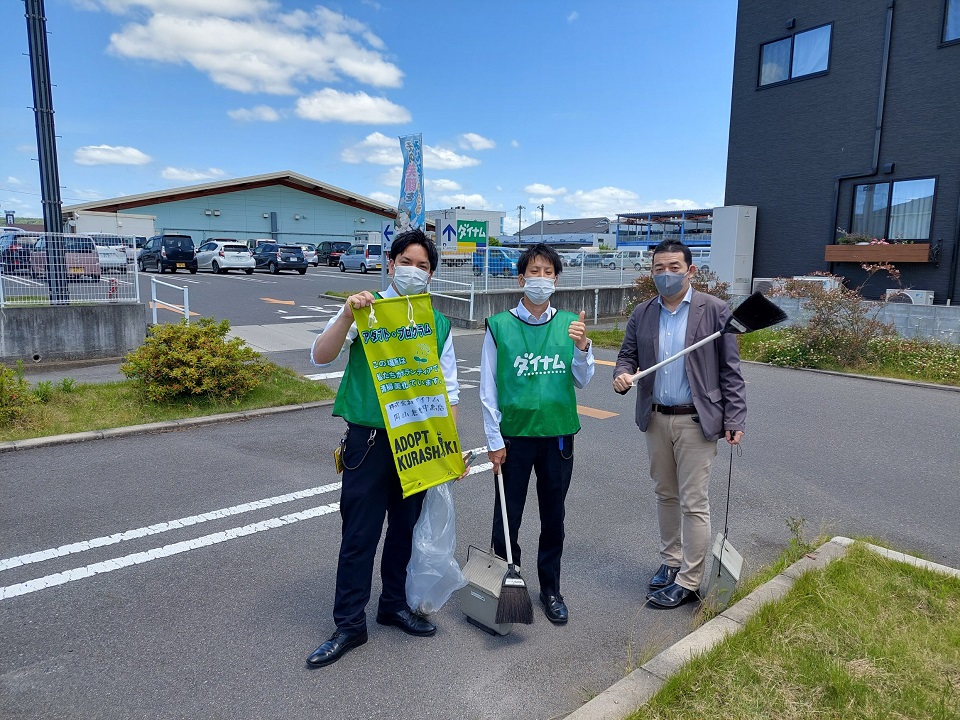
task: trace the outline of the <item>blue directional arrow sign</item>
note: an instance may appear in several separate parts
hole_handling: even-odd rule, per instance
[[[384,244],[388,246],[392,244],[392,238],[394,234],[394,228],[392,223],[383,223],[382,235],[384,239]]]
[[[453,241],[456,242],[457,232],[451,224],[448,224],[443,231],[444,240],[447,242]]]

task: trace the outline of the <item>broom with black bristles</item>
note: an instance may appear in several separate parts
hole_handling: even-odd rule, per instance
[[[529,624],[533,623],[533,609],[529,592],[519,572],[513,562],[510,536],[503,482],[499,472],[495,469],[494,474],[498,491],[505,538],[506,558],[508,565],[508,569],[503,579],[499,597],[495,619],[496,624],[514,623]]]
[[[733,312],[722,329],[685,348],[674,355],[629,377],[634,386],[640,379],[681,357],[715,340],[724,334],[744,334],[769,327],[787,319],[786,313],[775,304],[758,292],[754,292],[741,303]]]

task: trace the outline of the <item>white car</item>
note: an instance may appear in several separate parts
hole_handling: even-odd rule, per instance
[[[100,268],[102,273],[112,272],[123,273],[127,273],[128,259],[122,246],[115,247],[111,246],[96,245],[96,249],[99,260]]]
[[[319,260],[318,259],[316,245],[309,243],[299,244],[303,251],[304,256],[308,264],[318,268],[319,265]]]
[[[230,269],[243,270],[248,275],[254,273],[255,261],[247,245],[239,241],[233,240],[208,240],[198,248],[196,255],[199,270],[208,269],[217,274],[227,273]]]

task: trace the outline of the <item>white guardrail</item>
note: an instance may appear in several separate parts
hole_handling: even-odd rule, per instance
[[[469,302],[469,320],[474,321],[474,306],[475,290],[474,283],[470,283],[460,282],[444,279],[434,277],[431,282],[430,294],[435,295],[459,302]],[[436,291],[436,287],[438,283],[442,283],[469,288],[469,297],[460,297],[446,294]]]
[[[188,325],[190,321],[189,300],[189,295],[188,288],[175,285],[165,282],[154,277],[151,277],[151,294],[152,320],[154,325],[158,323],[157,311],[158,305],[184,316]],[[182,292],[182,306],[171,304],[158,299],[157,294],[157,285],[162,285]]]

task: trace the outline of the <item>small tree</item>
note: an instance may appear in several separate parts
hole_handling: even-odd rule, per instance
[[[498,238],[488,237],[487,241],[488,247],[498,247],[502,245]]]

